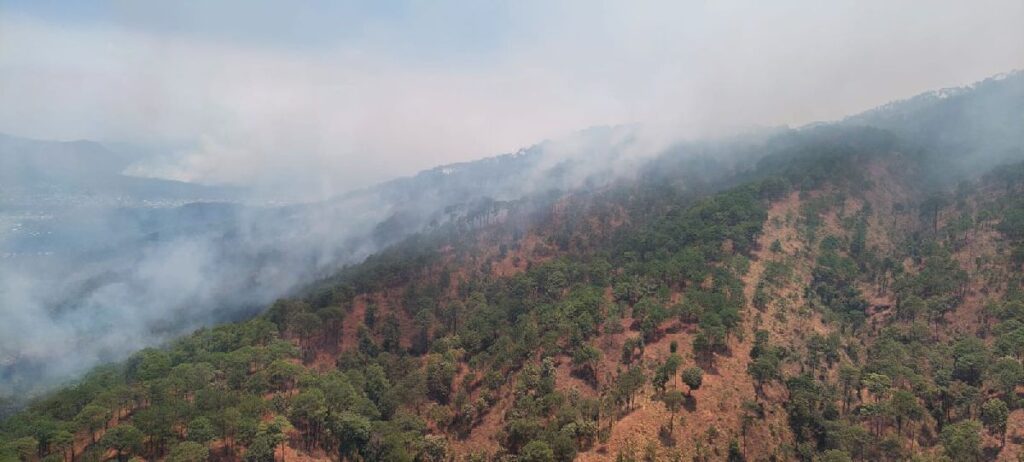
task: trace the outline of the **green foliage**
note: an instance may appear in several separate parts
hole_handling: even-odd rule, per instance
[[[856,326],[862,324],[866,316],[867,303],[861,295],[856,284],[860,273],[857,264],[851,259],[840,254],[834,245],[829,245],[830,241],[826,239],[821,243],[821,252],[812,273],[811,289],[820,301],[822,306],[846,322]]]
[[[763,392],[763,388],[764,384],[781,378],[780,366],[785,352],[779,348],[768,345],[768,333],[764,330],[755,332],[755,341],[750,354],[751,360],[747,367],[747,371],[755,383],[755,388],[759,397]]]
[[[975,420],[965,420],[946,426],[942,431],[940,437],[946,453],[952,460],[961,461],[976,461],[981,460],[982,456],[981,447],[981,436],[982,424]]]
[[[1016,387],[1024,381],[1024,368],[1019,361],[1010,357],[1002,357],[995,362],[991,367],[989,373],[993,380],[996,387],[1004,394],[1011,404],[1015,402],[1016,395],[1015,391]]]
[[[452,384],[456,371],[456,364],[451,358],[442,356],[434,356],[428,363],[426,371],[426,382],[428,395],[433,399],[442,404],[446,404],[450,398]]]
[[[364,451],[367,444],[370,440],[371,425],[369,419],[361,415],[346,411],[340,414],[328,422],[328,428],[331,434],[335,437],[338,450],[341,456],[350,458]]]
[[[613,386],[612,395],[617,403],[628,408],[632,407],[636,395],[642,388],[646,382],[647,378],[641,366],[636,366],[628,369],[624,372],[620,373],[616,379]]]
[[[93,434],[106,425],[110,417],[110,411],[105,407],[90,403],[83,407],[75,417],[74,422],[78,428],[85,429]]]
[[[669,355],[663,363],[658,366],[652,379],[652,383],[657,391],[664,394],[666,385],[671,378],[675,376],[682,363],[682,357],[674,353]]]
[[[847,452],[839,449],[830,449],[823,452],[817,460],[819,462],[852,462],[853,459],[851,457]]]
[[[694,366],[683,370],[681,374],[681,378],[684,384],[686,384],[689,390],[688,393],[692,394],[692,391],[698,390],[701,386],[703,382],[703,377],[704,371],[699,367]]]
[[[980,384],[983,377],[983,373],[987,369],[989,362],[989,353],[987,347],[979,339],[972,337],[968,337],[960,340],[955,343],[953,349],[953,378],[960,380],[968,384],[976,386]]]
[[[161,378],[167,375],[172,365],[170,356],[164,351],[153,349],[144,349],[135,355],[128,363],[128,374],[134,376],[143,381]]]
[[[728,462],[745,462],[746,459],[741,450],[739,444],[736,440],[732,440],[729,444],[726,460]]]
[[[798,442],[809,445],[816,450],[821,450],[826,448],[828,429],[835,427],[837,423],[838,411],[833,403],[832,390],[825,385],[818,382],[807,373],[786,379],[786,385],[790,398],[785,406],[788,414],[789,425]]]
[[[682,392],[678,390],[671,390],[663,394],[662,399],[666,407],[669,411],[674,413],[678,411],[684,402],[685,398]]]
[[[593,386],[597,386],[597,368],[602,356],[601,350],[589,344],[582,345],[573,352],[572,361],[575,373]]]
[[[523,447],[517,460],[524,462],[555,462],[555,456],[553,450],[543,441],[536,440],[530,442]]]
[[[212,424],[208,418],[204,417],[198,417],[189,422],[187,429],[187,437],[189,441],[205,444],[212,440],[216,437],[216,432]]]
[[[206,462],[209,458],[209,449],[204,445],[191,441],[187,441],[176,444],[170,451],[167,458],[167,462]]]
[[[126,460],[125,453],[132,453],[137,452],[141,449],[144,437],[143,433],[131,424],[121,424],[106,431],[100,443],[105,447],[111,448],[117,451],[119,460]]]
[[[277,443],[270,435],[260,434],[253,439],[248,445],[244,457],[244,462],[275,462],[276,458],[275,453],[275,447]]]
[[[991,433],[998,435],[1002,438],[1006,432],[1007,422],[1009,414],[1009,410],[1005,402],[997,398],[988,400],[982,405],[981,412],[981,420]]]
[[[35,438],[26,436],[6,441],[0,449],[0,454],[8,460],[30,460],[37,455],[38,449],[38,442]]]

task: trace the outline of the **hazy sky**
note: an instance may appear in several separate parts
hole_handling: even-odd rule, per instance
[[[91,139],[128,142],[168,149],[172,156],[140,166],[137,171],[191,181],[222,182],[333,193],[440,164],[500,153],[594,124],[644,123],[672,136],[687,136],[740,126],[794,124],[837,117],[930,89],[963,84],[1024,65],[1024,1],[897,1],[665,2],[541,1],[267,2],[263,1],[67,2],[0,0],[0,132],[44,139]]]

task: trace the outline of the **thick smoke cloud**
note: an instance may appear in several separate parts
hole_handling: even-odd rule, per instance
[[[642,123],[674,136],[690,136],[754,125],[790,125],[833,119],[922,91],[966,83],[1024,65],[1024,4],[1011,0],[979,2],[652,2],[509,2],[473,6],[464,2],[401,3],[375,7],[331,1],[305,12],[274,2],[187,2],[139,6],[118,2],[70,10],[42,2],[12,3],[0,19],[0,132],[43,139],[94,139],[162,146],[168,155],[135,166],[132,173],[193,181],[259,186],[269,194],[321,198],[441,164],[507,151],[590,126]]]
[[[363,258],[377,247],[369,238],[373,227],[393,211],[388,204],[370,195],[346,201],[291,208],[248,207],[219,204],[195,204],[169,208],[120,208],[90,207],[88,218],[76,215],[76,211],[52,210],[61,222],[50,227],[69,227],[88,243],[75,244],[58,237],[40,245],[46,252],[12,252],[0,261],[0,395],[39,391],[56,382],[72,378],[99,363],[117,360],[142,347],[156,345],[199,327],[255,314],[273,299],[340,266]]]

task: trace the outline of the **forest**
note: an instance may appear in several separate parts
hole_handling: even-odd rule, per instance
[[[314,460],[359,461],[711,461],[1020,460],[1024,455],[1024,284],[1024,163],[999,164],[983,174],[935,175],[958,159],[943,146],[924,146],[896,128],[857,123],[791,129],[725,157],[696,145],[657,157],[634,177],[589,190],[536,196],[478,210],[479,215],[410,237],[270,305],[254,319],[204,328],[164,346],[139,351],[123,362],[99,366],[80,380],[35,400],[0,423],[0,461],[74,462],[156,460],[176,462]]]

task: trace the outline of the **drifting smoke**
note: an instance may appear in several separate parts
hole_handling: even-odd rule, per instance
[[[278,206],[217,202],[198,202],[166,207],[147,207],[144,203],[73,205],[80,197],[69,195],[70,206],[40,203],[39,180],[8,190],[20,191],[21,201],[0,202],[0,212],[12,214],[44,211],[50,219],[0,238],[0,253],[5,253],[0,273],[0,394],[32,392],[78,375],[97,364],[117,360],[143,347],[156,345],[202,326],[252,316],[271,301],[414,233],[457,220],[481,201],[520,199],[538,192],[578,190],[583,187],[597,187],[632,173],[663,146],[645,138],[637,128],[592,129],[506,155],[475,162],[448,165],[320,202]],[[39,158],[48,149],[67,148],[63,144],[20,140],[13,145],[22,150],[34,148],[29,157]],[[144,182],[136,191],[149,191],[153,186]],[[9,159],[17,155],[0,150]]]
[[[969,82],[1024,65],[1024,4],[1015,0],[900,2],[781,2],[742,4],[735,2],[655,2],[639,7],[632,2],[592,1],[540,2],[402,2],[389,6],[361,6],[359,2],[325,2],[309,12],[272,2],[229,2],[101,3],[69,12],[42,1],[3,9],[0,22],[0,132],[40,139],[87,139],[158,146],[168,153],[133,165],[132,175],[259,188],[267,197],[318,200],[436,166],[513,150],[588,127],[642,124],[671,137],[732,133],[735,127],[794,125],[839,118],[907,95]]]
[[[920,91],[967,82],[1024,65],[1020,2],[890,4],[789,2],[742,6],[729,2],[673,2],[647,9],[615,2],[516,2],[507,6],[415,2],[383,11],[330,1],[316,14],[280,15],[291,6],[231,1],[134,5],[118,2],[68,11],[50,9],[47,2],[15,3],[0,14],[0,132],[43,139],[92,139],[152,147],[156,155],[122,147],[102,175],[79,181],[99,153],[95,145],[67,143],[88,161],[54,175],[69,158],[32,168],[50,171],[44,180],[0,164],[0,396],[38,390],[149,345],[155,345],[201,326],[252,315],[274,299],[415,232],[452,218],[450,206],[492,199],[511,200],[539,193],[597,186],[636,173],[647,161],[685,139],[735,132],[736,127],[795,125],[836,118]],[[908,115],[881,113],[849,122],[917,133],[921,141],[951,130],[900,126]],[[980,144],[973,138],[1018,137],[993,149],[1019,152],[1019,128],[1010,121],[996,131],[930,148]],[[458,162],[552,138],[560,139],[480,162]],[[22,151],[30,142],[0,143],[0,162]],[[621,127],[585,131],[563,139],[560,135],[587,126]],[[241,188],[244,192],[199,188],[196,184]],[[443,164],[413,177],[369,185]]]

